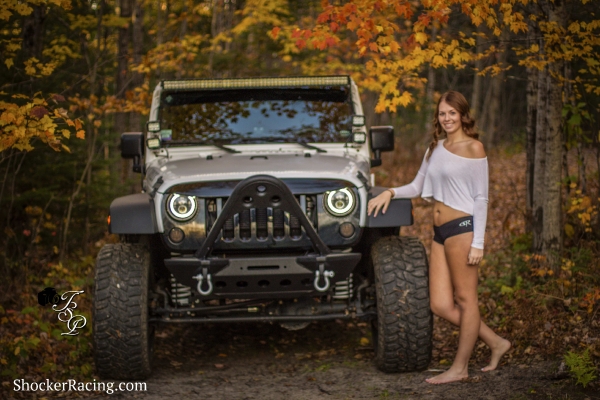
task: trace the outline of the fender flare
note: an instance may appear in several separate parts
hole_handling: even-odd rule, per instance
[[[395,227],[412,225],[414,221],[412,209],[412,203],[410,199],[393,199],[390,204],[385,214],[379,213],[377,217],[373,217],[373,215],[367,216],[367,223],[366,227],[372,228]],[[382,193],[387,188],[381,187],[372,187],[368,193],[368,200]]]
[[[110,204],[110,214],[109,233],[118,234],[152,234],[158,232],[155,214],[154,200],[146,193],[138,193],[117,198]]]

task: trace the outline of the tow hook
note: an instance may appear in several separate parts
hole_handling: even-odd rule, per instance
[[[324,264],[319,264],[319,270],[315,270],[315,275],[314,286],[316,290],[320,292],[324,292],[328,290],[330,287],[330,282],[329,278],[333,278],[335,274],[334,271],[330,271],[324,270]],[[324,286],[319,286],[319,282],[321,275],[323,278],[325,283]]]
[[[211,274],[208,274],[207,268],[203,268],[201,273],[195,276],[192,278],[198,280],[197,289],[197,290],[200,294],[205,296],[211,294],[213,290],[213,287],[211,279]],[[203,291],[202,288],[203,282],[205,279],[208,287],[206,291]]]

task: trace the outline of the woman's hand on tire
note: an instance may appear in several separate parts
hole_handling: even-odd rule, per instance
[[[385,214],[388,208],[391,201],[392,195],[393,197],[391,190],[386,190],[368,202],[367,209],[368,215],[370,215],[373,211],[376,218],[380,210],[382,211],[382,214]]]

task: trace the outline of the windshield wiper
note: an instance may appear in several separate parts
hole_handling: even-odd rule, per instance
[[[213,146],[221,149],[226,151],[230,153],[241,153],[241,151],[236,150],[232,148],[223,145],[217,144],[210,144]]]
[[[164,147],[179,146],[199,145],[204,146],[213,146],[226,151],[230,153],[240,153],[242,152],[229,147],[223,145],[211,143],[212,144],[207,144],[203,142],[199,141],[178,141],[174,142],[163,142]]]
[[[327,151],[323,149],[309,144],[301,141],[297,141],[296,143],[308,149],[315,150],[319,153],[327,153]]]

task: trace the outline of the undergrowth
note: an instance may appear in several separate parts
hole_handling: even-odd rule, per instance
[[[595,379],[594,373],[600,361],[600,322],[598,316],[600,308],[600,240],[589,234],[582,235],[575,241],[567,239],[560,266],[550,266],[542,256],[531,253],[532,235],[525,234],[512,237],[510,245],[506,250],[487,256],[481,272],[480,297],[482,318],[501,335],[506,337],[513,343],[514,349],[510,354],[512,362],[525,363],[537,360],[565,357],[577,382],[585,386]]]
[[[88,255],[69,260],[64,265],[59,263],[48,263],[39,269],[44,273],[28,275],[25,285],[12,301],[6,301],[0,307],[0,380],[2,384],[2,390],[12,390],[13,379],[25,378],[29,381],[38,381],[48,379],[55,381],[65,381],[70,378],[79,381],[91,381],[94,373],[91,343],[91,308],[93,280],[94,256]],[[63,335],[69,331],[66,323],[59,321],[58,313],[52,309],[52,304],[42,306],[38,304],[38,293],[47,287],[54,287],[59,294],[69,291],[84,290],[83,294],[73,297],[77,307],[72,310],[73,314],[85,317],[86,323],[83,328],[75,330],[78,335]],[[58,305],[59,309],[67,302]]]
[[[596,379],[597,368],[592,361],[588,349],[586,349],[583,353],[579,354],[574,352],[569,351],[564,357],[565,363],[569,369],[571,375],[575,379],[577,384],[581,384],[585,388],[588,384]]]

